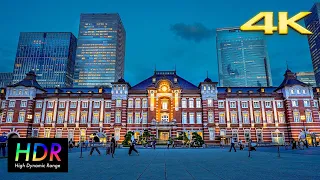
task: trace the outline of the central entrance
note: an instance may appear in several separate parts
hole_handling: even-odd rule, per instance
[[[167,141],[168,140],[170,136],[170,132],[168,131],[159,131],[159,140],[163,141]]]

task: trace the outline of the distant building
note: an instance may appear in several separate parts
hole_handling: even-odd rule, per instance
[[[305,18],[305,25],[307,29],[313,33],[312,35],[308,35],[309,48],[310,50],[313,67],[315,76],[315,81],[316,79],[317,86],[320,86],[320,3],[315,3],[311,9],[310,12],[313,12]]]
[[[124,76],[124,69],[125,47],[126,33],[119,14],[104,14],[81,14],[79,30],[75,72],[75,82],[74,87],[94,87],[107,86],[111,87],[111,83],[116,81]]]
[[[217,53],[219,72],[219,85],[226,87],[258,87],[263,86],[265,87],[272,86],[272,80],[270,67],[266,44],[266,42],[263,33],[253,32],[243,32],[238,28],[221,28],[216,30],[216,39]]]
[[[75,58],[76,52],[76,46],[77,40],[75,36],[71,33],[67,32],[24,32],[20,34],[20,36],[16,56],[13,74],[13,83],[17,83],[24,79],[26,73],[32,70],[36,73],[38,82],[41,86],[45,88],[56,87],[72,87],[73,83],[74,65]]]
[[[12,83],[12,79],[13,75],[12,77],[13,74],[9,72],[0,72],[0,87],[6,87],[6,86],[11,84]]]
[[[314,72],[297,72],[296,75],[298,80],[305,83],[310,85],[314,87],[316,87],[316,83],[315,79]]]

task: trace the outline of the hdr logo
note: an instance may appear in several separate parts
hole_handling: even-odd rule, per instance
[[[272,35],[276,30],[281,35],[287,35],[288,33],[288,27],[290,27],[299,33],[303,35],[310,35],[313,33],[311,32],[300,25],[296,22],[307,16],[311,14],[311,12],[301,12],[292,17],[288,19],[288,12],[279,12],[278,15],[278,27],[273,25],[274,19],[273,12],[261,12],[255,16],[240,27],[241,31],[264,31],[264,34],[268,35]],[[263,18],[264,20],[264,25],[257,25],[257,23],[261,21]]]
[[[68,172],[68,139],[56,138],[53,139],[49,138],[38,138],[22,139],[14,138],[8,140],[8,172]]]

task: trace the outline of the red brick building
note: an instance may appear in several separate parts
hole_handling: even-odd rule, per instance
[[[295,74],[287,70],[282,84],[278,87],[217,87],[217,83],[207,78],[197,86],[178,76],[175,71],[155,71],[153,75],[134,86],[122,79],[112,84],[112,88],[61,88],[44,89],[36,82],[36,75],[32,72],[28,73],[25,80],[1,90],[1,106],[0,133],[6,132],[9,137],[25,137],[29,134],[35,137],[68,137],[77,141],[87,139],[94,133],[99,133],[107,137],[113,134],[121,143],[127,131],[134,131],[137,138],[146,128],[160,140],[166,140],[170,137],[176,137],[183,132],[187,133],[190,138],[193,131],[202,136],[207,144],[228,143],[228,138],[232,137],[237,141],[241,140],[246,141],[250,140],[262,142],[278,142],[282,143],[292,138],[297,139],[305,132],[309,135],[320,132],[319,106],[320,89],[311,87],[297,80]]]

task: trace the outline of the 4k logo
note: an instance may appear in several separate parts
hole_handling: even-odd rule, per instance
[[[269,35],[273,35],[274,31],[278,31],[279,34],[284,35],[288,34],[288,26],[291,26],[290,27],[298,32],[303,35],[309,35],[313,33],[311,32],[300,25],[296,22],[307,16],[312,13],[310,12],[301,12],[297,14],[289,19],[288,18],[288,12],[279,12],[278,15],[279,20],[278,21],[278,27],[273,24],[274,19],[273,16],[273,12],[261,12],[240,27],[241,31],[264,31],[264,34]],[[257,23],[261,21],[263,18],[264,20],[264,25],[257,25]]]

